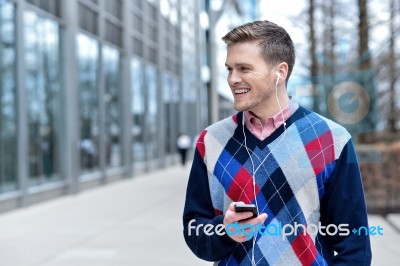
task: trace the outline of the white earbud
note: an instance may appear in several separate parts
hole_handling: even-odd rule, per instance
[[[276,86],[278,83],[280,78],[280,74],[278,71],[277,75]]]

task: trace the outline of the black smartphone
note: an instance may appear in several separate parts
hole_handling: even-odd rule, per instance
[[[247,219],[253,218],[258,216],[257,208],[256,205],[252,204],[243,204],[237,203],[239,204],[235,204],[234,209],[235,207],[235,212],[252,212],[253,214],[253,216]]]

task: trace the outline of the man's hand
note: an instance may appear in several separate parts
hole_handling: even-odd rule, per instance
[[[234,208],[235,204],[244,203],[242,202],[232,202],[229,206],[225,214],[223,222],[224,223],[226,229],[229,224],[233,224],[237,222],[240,226],[246,225],[250,225],[254,228],[255,225],[264,223],[268,216],[266,213],[263,213],[254,218],[248,219],[253,216],[252,212],[235,212]],[[246,241],[249,240],[249,234],[245,235],[246,234],[239,234],[239,232],[234,233],[236,234],[228,234],[231,238],[237,242],[241,243]],[[250,228],[246,228],[246,232],[250,233],[251,229]],[[233,229],[235,228],[229,228],[226,230]]]

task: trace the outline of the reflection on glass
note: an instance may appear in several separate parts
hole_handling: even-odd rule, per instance
[[[144,127],[145,107],[144,105],[145,101],[143,77],[144,77],[143,69],[143,65],[140,61],[136,59],[132,59],[131,64],[131,86],[132,104],[131,108],[132,116],[132,154],[133,162],[141,162],[145,161],[145,148]]]
[[[80,33],[77,37],[78,75],[80,118],[80,163],[82,172],[92,172],[99,169],[99,106],[98,73],[99,50],[97,41],[94,39]]]
[[[178,135],[178,131],[179,125],[178,126],[179,108],[179,93],[177,85],[177,81],[169,74],[163,73],[163,81],[162,83],[163,87],[162,92],[163,90],[164,118],[166,122],[164,123],[165,127],[164,129],[165,139],[165,148],[167,153],[171,154],[176,152],[176,139]]]
[[[119,81],[118,77],[119,73],[119,50],[106,46],[103,49],[104,70],[105,84],[105,94],[103,97],[105,104],[105,120],[106,124],[105,139],[106,163],[107,167],[114,167],[121,166],[122,162],[122,154],[120,141],[121,139],[120,121],[121,115],[121,110],[119,102]]]
[[[58,158],[59,152],[60,93],[59,60],[59,28],[57,22],[40,16],[33,12],[28,11],[24,13],[25,41],[26,87],[28,132],[29,136],[29,177],[30,185],[37,185],[61,178]]]
[[[172,24],[176,26],[178,23],[178,11],[176,7],[175,6],[172,6],[171,10],[170,8],[170,20],[171,24]]]
[[[17,188],[16,157],[16,122],[16,115],[15,74],[14,68],[15,56],[15,38],[14,9],[13,2],[10,0],[8,1],[0,1],[0,134],[0,194],[4,192],[16,190]]]
[[[168,17],[170,11],[170,7],[169,0],[161,0],[160,3],[160,10],[161,14],[165,17]]]
[[[152,66],[148,65],[146,68],[147,97],[147,101],[146,124],[146,143],[148,159],[153,159],[159,157],[159,150],[157,132],[158,127],[157,118],[157,110],[158,112],[157,103],[157,75],[156,69]]]

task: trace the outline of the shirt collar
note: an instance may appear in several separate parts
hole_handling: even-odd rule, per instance
[[[275,129],[282,125],[298,108],[299,106],[297,102],[291,97],[293,96],[289,96],[289,100],[288,104],[274,115],[272,117],[268,117],[266,120],[265,124],[263,125],[260,119],[255,116],[252,112],[248,111],[244,111],[245,123],[246,125],[249,129],[253,127],[264,128],[264,127],[273,126]]]

